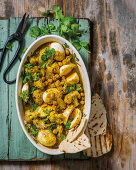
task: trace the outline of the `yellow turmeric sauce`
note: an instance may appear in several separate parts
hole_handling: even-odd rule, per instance
[[[43,45],[38,48],[32,55],[27,58],[27,61],[24,65],[24,71],[22,74],[23,83],[22,92],[19,97],[22,99],[25,114],[24,119],[25,125],[29,134],[32,135],[35,140],[41,144],[49,148],[57,148],[62,140],[66,138],[69,129],[77,127],[80,123],[84,109],[85,97],[81,75],[77,64],[71,53],[70,55],[69,49],[56,42],[51,42]],[[51,44],[54,48],[51,48]]]

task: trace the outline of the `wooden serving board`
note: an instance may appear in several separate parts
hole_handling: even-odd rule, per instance
[[[81,153],[73,154],[65,154],[58,156],[53,156],[45,154],[36,149],[30,142],[25,135],[22,129],[21,128],[18,118],[17,113],[15,102],[15,84],[9,85],[6,84],[3,80],[3,74],[4,70],[14,55],[17,48],[18,44],[17,42],[14,42],[14,46],[12,50],[12,51],[7,50],[0,74],[0,128],[1,132],[0,139],[0,160],[36,160],[59,159],[88,159],[87,157],[83,156],[82,151]],[[15,32],[18,25],[21,19],[19,18],[9,18],[11,19],[6,19],[0,20],[0,49],[3,48],[4,44],[7,40],[8,36]],[[24,36],[24,43],[22,49],[23,50],[26,46],[26,48],[37,38],[33,38],[29,36],[29,27],[37,25],[40,27],[43,25],[47,25],[50,22],[49,19],[41,18],[31,18],[30,20],[29,18],[29,23]],[[85,41],[89,43],[90,43],[90,21],[87,19],[78,19],[80,25],[80,29],[85,31],[85,32],[80,38],[81,41]],[[19,59],[15,64],[14,66],[11,70],[8,75],[8,79],[10,80],[15,78],[18,70],[19,64]],[[83,49],[79,51],[83,59],[88,70],[88,66],[90,61],[88,52]],[[53,20],[55,21],[50,21],[57,25],[57,21]],[[20,54],[21,58],[24,54]]]

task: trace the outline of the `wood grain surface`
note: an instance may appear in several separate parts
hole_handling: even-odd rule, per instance
[[[107,170],[136,170],[136,90],[135,86],[136,82],[136,41],[136,0],[63,0],[0,0],[0,16],[5,17],[16,16],[14,17],[22,16],[25,11],[30,11],[30,16],[42,16],[38,9],[43,6],[46,10],[51,9],[54,4],[58,5],[63,9],[66,16],[72,15],[77,18],[82,17],[86,17],[94,22],[93,41],[93,54],[89,65],[90,71],[91,86],[93,94],[97,92],[99,93],[103,100],[108,113],[108,120],[113,132],[114,144],[114,148],[111,153],[96,159],[91,158],[90,160],[78,161],[67,161],[69,160],[61,161],[41,162],[9,163],[1,162],[0,169],[4,170],[11,169],[47,169],[53,170],[62,169],[70,169],[74,170],[78,169]],[[0,141],[5,139],[0,139]],[[6,91],[6,87],[4,87]]]

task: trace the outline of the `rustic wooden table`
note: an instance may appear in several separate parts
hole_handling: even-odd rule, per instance
[[[45,162],[0,162],[0,170],[17,169],[47,169],[53,170],[70,169],[74,170],[79,169],[108,170],[132,170],[136,169],[136,96],[136,92],[135,88],[136,80],[136,59],[135,61],[136,53],[136,0],[65,0],[4,0],[0,0],[0,17],[8,17],[12,16],[16,17],[21,16],[27,11],[31,10],[31,16],[36,17],[42,15],[38,9],[45,6],[45,10],[51,9],[54,4],[59,5],[63,10],[66,16],[72,15],[77,18],[84,17],[88,18],[94,22],[93,41],[93,55],[91,56],[90,67],[90,74],[92,93],[98,92],[103,99],[105,105],[108,113],[108,119],[113,132],[114,144],[114,148],[111,153],[100,158],[80,161],[74,160],[55,161]]]

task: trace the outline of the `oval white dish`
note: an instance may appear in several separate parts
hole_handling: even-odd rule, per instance
[[[63,154],[63,152],[60,152],[59,149],[50,149],[38,143],[36,143],[32,137],[27,131],[24,124],[24,114],[22,101],[19,101],[18,98],[22,88],[22,80],[20,79],[20,75],[24,68],[23,65],[27,58],[27,56],[31,56],[36,49],[40,46],[48,42],[56,41],[62,44],[66,44],[65,43],[69,46],[70,53],[74,54],[74,52],[79,60],[78,63],[77,61],[79,67],[83,82],[84,86],[85,94],[85,103],[84,114],[86,115],[87,121],[88,122],[89,117],[90,113],[91,105],[91,92],[89,79],[87,71],[83,61],[80,55],[73,45],[70,42],[63,38],[59,36],[55,35],[46,35],[42,37],[33,42],[29,47],[25,53],[22,59],[19,67],[18,70],[16,81],[16,87],[15,94],[16,106],[19,120],[22,128],[25,134],[32,144],[38,149],[46,154],[55,155]],[[87,125],[87,123],[85,124]]]

